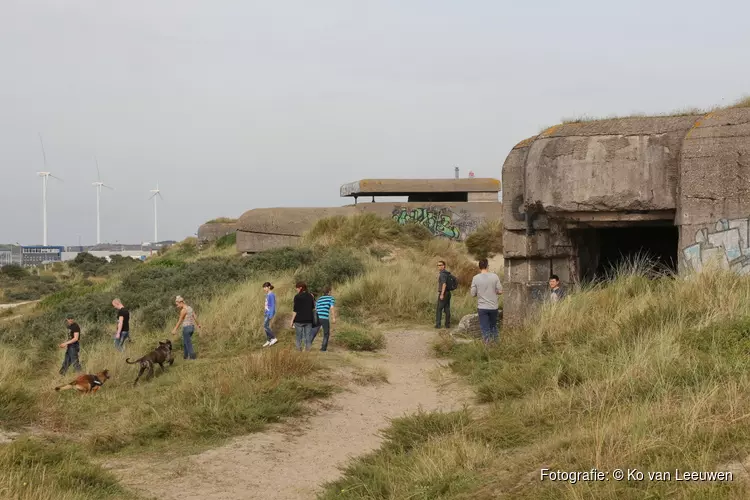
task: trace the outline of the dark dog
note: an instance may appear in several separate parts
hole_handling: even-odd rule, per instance
[[[106,369],[96,374],[87,374],[81,375],[66,385],[56,387],[55,390],[58,391],[71,389],[75,389],[80,392],[85,393],[94,393],[102,386],[104,382],[110,378],[108,371]]]
[[[154,365],[157,364],[161,367],[162,371],[165,371],[163,363],[167,362],[170,366],[173,364],[174,360],[172,353],[172,344],[170,340],[166,340],[165,342],[159,342],[159,346],[153,351],[137,360],[131,362],[129,358],[125,359],[128,364],[140,364],[140,369],[138,375],[133,384],[135,386],[143,373],[148,369],[148,373],[147,378],[150,379],[154,374]]]

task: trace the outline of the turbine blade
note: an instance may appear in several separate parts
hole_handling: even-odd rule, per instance
[[[164,200],[164,199],[160,192],[157,192],[157,193],[162,200]]]
[[[102,184],[102,186],[111,190],[114,190],[114,188],[109,186],[105,184]]]
[[[56,179],[61,182],[64,182],[64,180],[58,177],[51,174],[49,174],[49,176]]]
[[[148,199],[149,200],[150,200],[155,197],[157,193],[155,193],[151,195]]]
[[[101,182],[100,170],[99,167],[98,163],[98,159],[95,155],[95,162],[97,170],[97,177],[99,182]]]
[[[41,133],[38,133],[39,138],[41,146],[41,148],[43,156],[43,161],[45,168],[46,171],[47,169],[47,165],[46,154],[42,138]]]

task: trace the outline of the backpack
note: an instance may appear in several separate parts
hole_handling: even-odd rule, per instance
[[[456,290],[458,286],[458,282],[456,277],[450,273],[448,273],[448,275],[446,279],[446,290],[448,291],[452,291]]]

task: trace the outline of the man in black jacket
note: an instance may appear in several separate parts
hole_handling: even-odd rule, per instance
[[[436,321],[435,328],[441,328],[441,324],[443,312],[445,312],[445,327],[450,328],[451,315],[450,310],[451,292],[448,288],[448,277],[450,273],[446,269],[446,263],[442,260],[438,262],[439,277],[438,275],[438,296],[436,312]]]

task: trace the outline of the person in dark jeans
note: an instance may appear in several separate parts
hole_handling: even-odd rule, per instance
[[[331,294],[331,287],[328,286],[323,289],[323,295],[317,299],[315,308],[318,314],[320,325],[317,329],[313,329],[312,340],[313,341],[318,331],[322,328],[323,334],[321,349],[323,352],[327,351],[330,335],[331,323],[335,324],[335,299]]]
[[[68,340],[58,345],[60,346],[58,347],[66,349],[64,361],[59,373],[61,375],[65,375],[69,367],[72,365],[77,373],[82,370],[79,360],[80,345],[79,342],[81,329],[75,321],[73,315],[68,315],[66,319],[68,327]]]
[[[446,269],[446,263],[442,260],[438,262],[439,277],[438,275],[438,297],[436,311],[436,321],[435,328],[441,328],[441,324],[443,313],[445,313],[445,327],[450,328],[451,317],[450,310],[451,292],[447,288],[447,281],[449,273]]]
[[[124,342],[129,339],[130,326],[129,325],[130,313],[124,306],[120,300],[116,298],[112,302],[113,307],[117,309],[118,324],[114,340],[114,347],[120,351],[124,351]]]
[[[484,343],[487,344],[499,341],[499,335],[497,325],[498,321],[499,309],[498,295],[502,294],[502,287],[499,277],[494,273],[489,272],[487,259],[481,259],[478,264],[480,273],[473,277],[470,292],[473,297],[477,297],[477,309],[479,322]]]
[[[313,314],[315,306],[315,301],[313,296],[307,289],[306,283],[302,282],[298,282],[295,287],[297,291],[293,301],[293,315],[290,323],[290,327],[294,328],[296,333],[296,347],[301,352],[303,341],[306,351],[311,351],[312,336]]]

